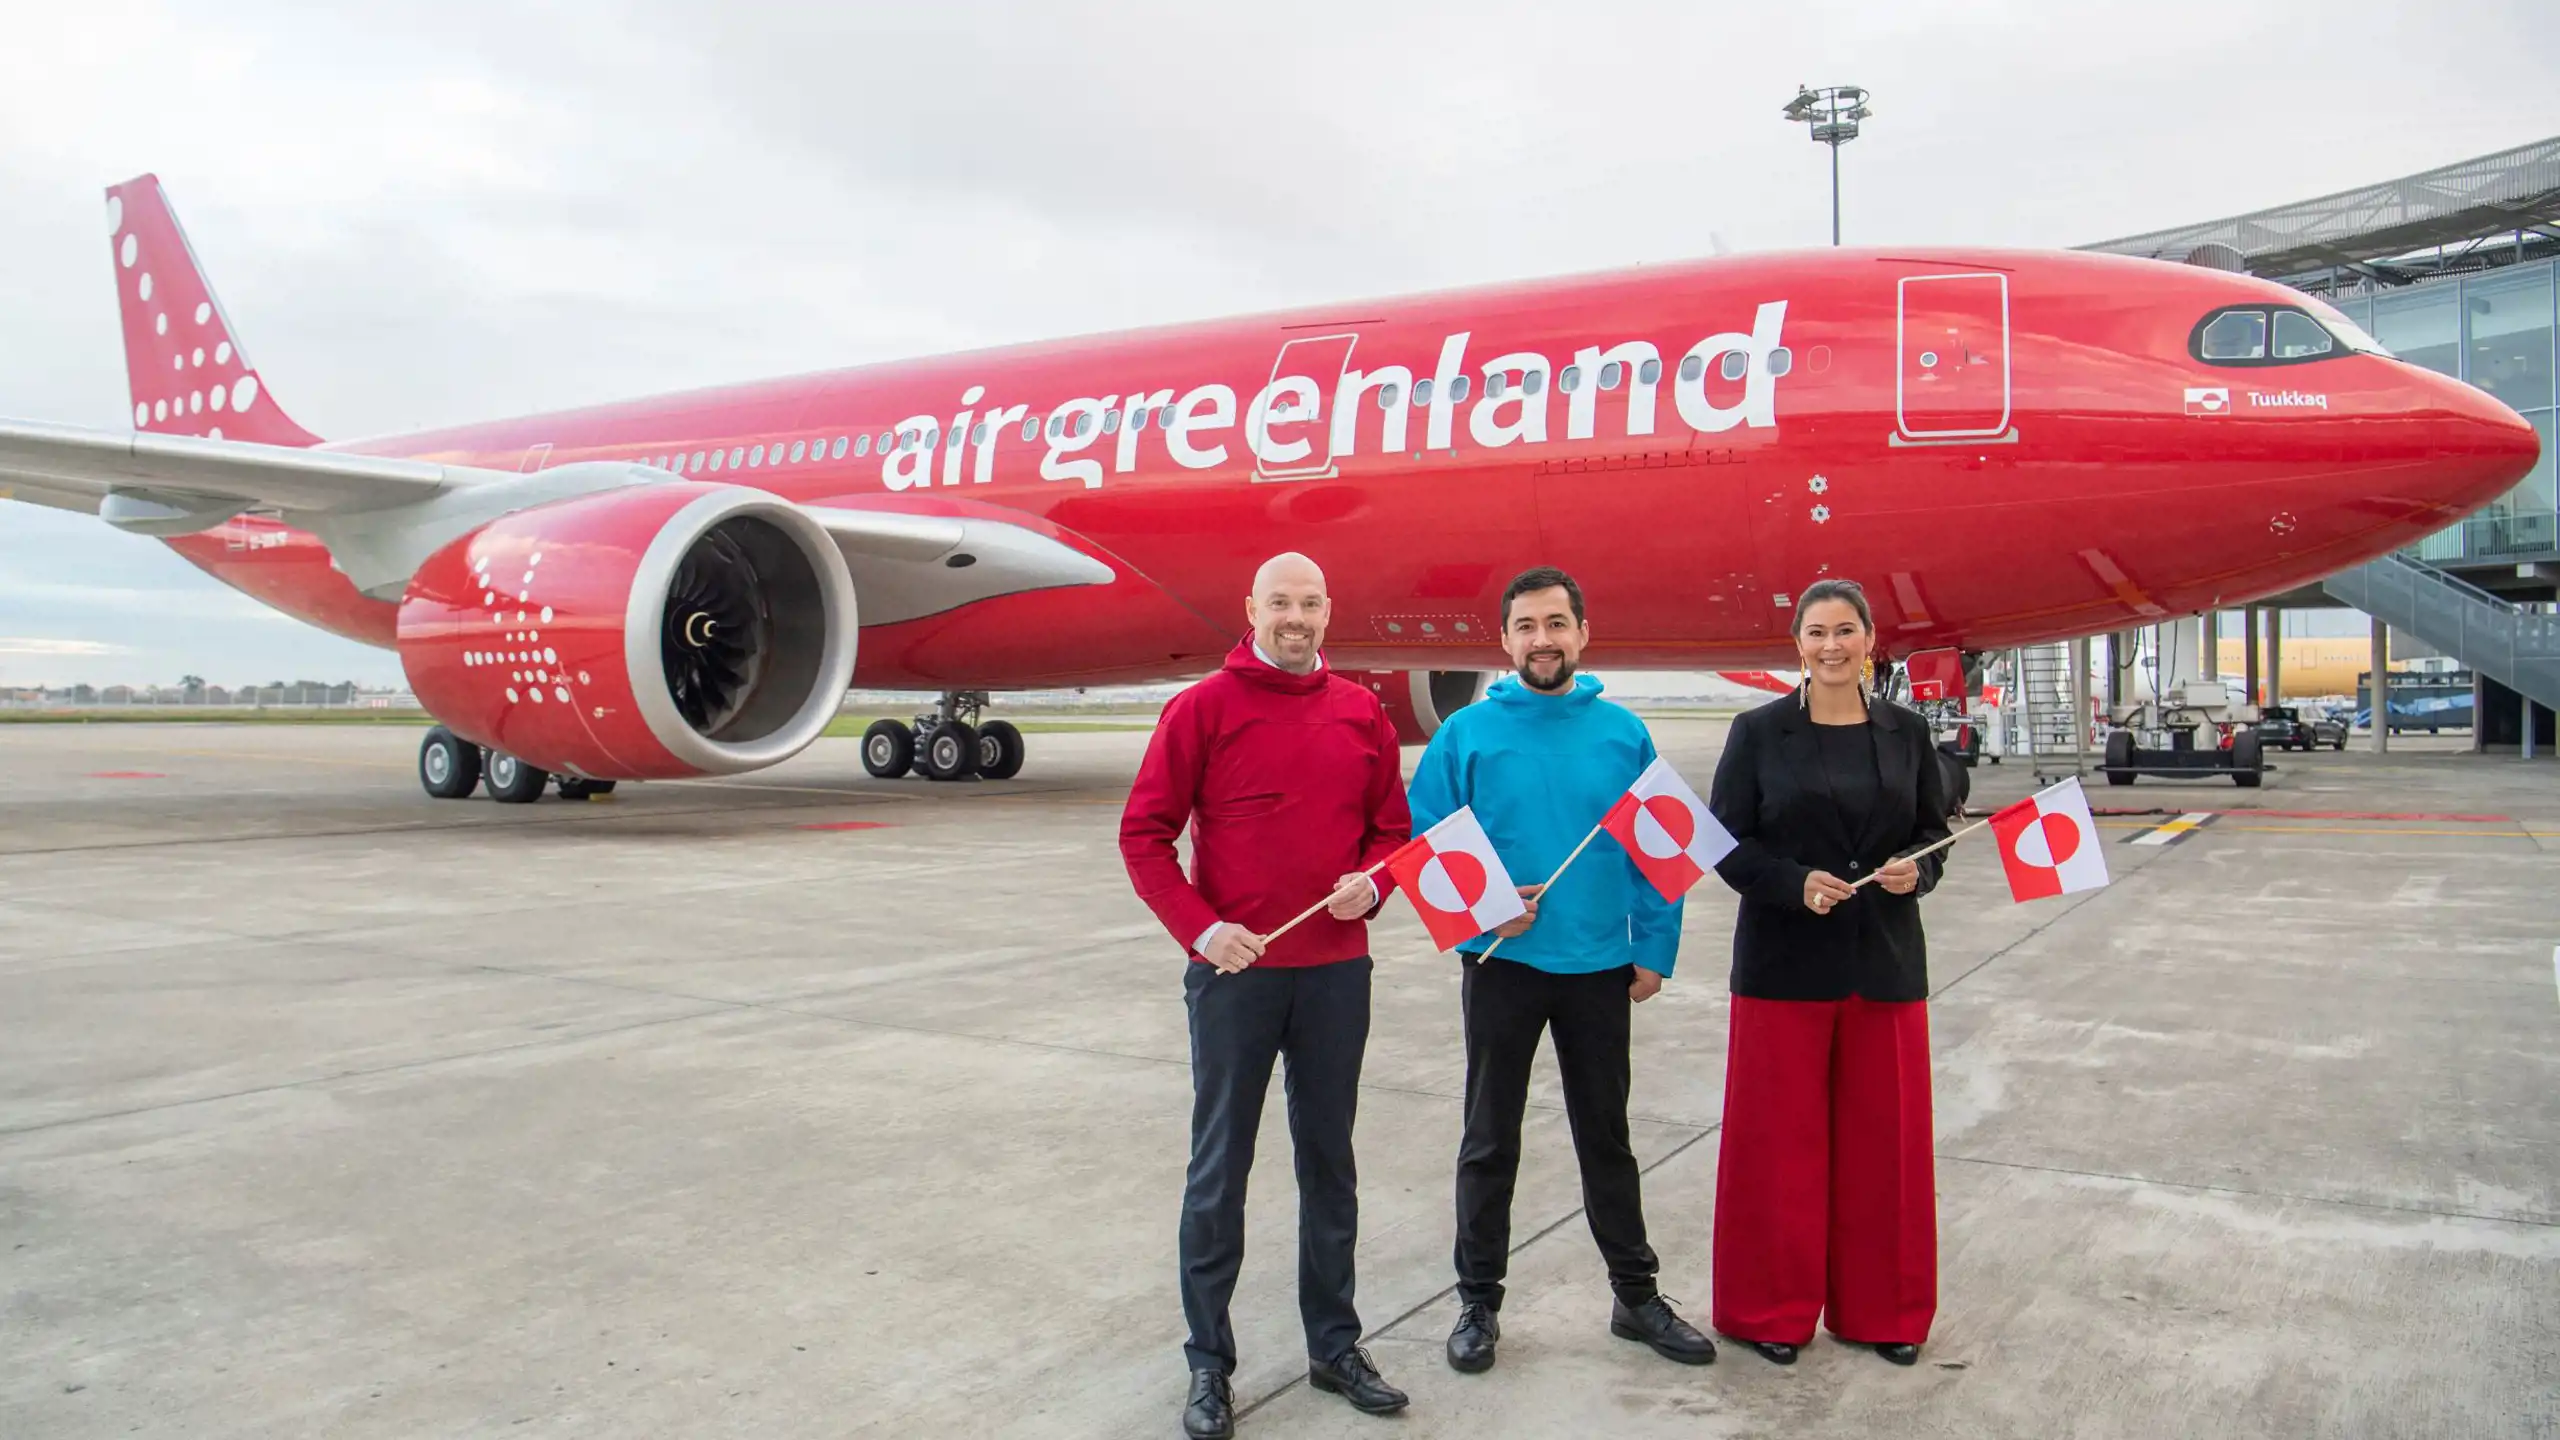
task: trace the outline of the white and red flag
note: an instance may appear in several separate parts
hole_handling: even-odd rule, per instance
[[[2078,780],[2073,777],[1993,813],[1988,822],[1997,838],[2004,870],[2015,900],[2020,902],[2094,889],[2110,882],[2093,817]]]
[[[1393,853],[1385,864],[1402,890],[1412,900],[1438,948],[1445,951],[1526,913],[1516,886],[1470,808],[1462,807]]]
[[[1676,901],[1738,844],[1666,760],[1658,757],[1642,772],[1601,821],[1602,827],[1615,837],[1647,880],[1668,900]]]

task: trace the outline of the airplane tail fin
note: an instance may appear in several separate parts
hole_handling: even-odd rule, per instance
[[[285,415],[241,349],[228,319],[199,266],[157,177],[147,174],[107,189],[107,214],[136,429],[156,433],[242,440],[280,446],[309,447],[320,441]]]

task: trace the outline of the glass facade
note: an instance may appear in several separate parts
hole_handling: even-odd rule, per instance
[[[2555,455],[2555,332],[2560,332],[2553,262],[2544,261],[2337,301],[2338,307],[2402,359],[2479,386],[2522,414],[2542,434],[2542,455],[2533,474],[2482,512],[2420,543],[2416,557],[2433,562],[2550,558],[2560,554],[2560,461]]]

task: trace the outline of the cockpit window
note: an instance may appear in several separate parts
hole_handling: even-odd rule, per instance
[[[2200,341],[2200,357],[2209,362],[2225,362],[2262,360],[2266,357],[2267,320],[2265,312],[2257,310],[2236,310],[2222,313],[2204,324]]]
[[[2198,323],[2191,337],[2191,354],[2210,365],[2259,366],[2311,363],[2353,352],[2387,355],[2386,349],[2332,307],[2306,294],[2300,307],[2285,305],[2245,306],[2215,310]]]
[[[2274,315],[2273,352],[2276,359],[2304,359],[2330,354],[2336,345],[2334,338],[2309,315],[2292,311],[2279,311]]]
[[[2378,340],[2333,306],[2315,296],[2304,296],[2304,307],[2341,343],[2351,351],[2389,357],[2391,353]]]

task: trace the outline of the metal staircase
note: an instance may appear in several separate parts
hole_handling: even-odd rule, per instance
[[[2420,639],[2543,706],[2560,709],[2560,617],[2527,610],[2422,562],[2394,553],[2326,579],[2322,586],[2335,598]]]
[[[2086,724],[2079,687],[2073,683],[2072,645],[2067,642],[2021,648],[2014,653],[2013,675],[2018,695],[2015,727],[2010,738],[2010,752],[2030,755],[2039,780],[2083,773],[2087,767]]]

